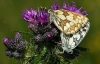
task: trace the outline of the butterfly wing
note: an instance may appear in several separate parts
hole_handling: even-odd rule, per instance
[[[77,33],[67,35],[62,32],[61,31],[60,37],[61,35],[62,46],[63,50],[67,52],[71,52],[72,50],[73,49],[79,45],[79,44],[83,39],[87,33],[90,27],[90,23],[88,22],[83,26],[85,27],[83,27],[76,32]]]
[[[55,10],[51,13],[50,14],[50,21],[53,21],[56,26],[58,29],[66,34],[72,34],[76,32],[88,22],[88,18],[87,17],[82,15],[83,14],[80,14],[66,10],[62,9],[60,10]]]

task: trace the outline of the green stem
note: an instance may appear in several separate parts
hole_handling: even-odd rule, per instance
[[[40,55],[39,55],[34,59],[33,64],[37,64],[40,60],[42,57],[42,55],[43,57],[46,52],[47,49],[48,48],[44,47]]]

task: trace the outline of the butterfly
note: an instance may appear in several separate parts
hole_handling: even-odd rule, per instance
[[[53,22],[57,28],[61,31],[60,35],[61,39],[63,52],[65,51],[69,53],[73,53],[73,49],[79,45],[79,44],[83,39],[87,33],[90,27],[90,22],[88,21],[89,19],[85,16],[81,14],[66,10],[62,9],[58,9],[60,10],[51,10],[47,11],[50,13],[50,22]]]

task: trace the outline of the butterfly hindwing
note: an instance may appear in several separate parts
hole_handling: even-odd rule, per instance
[[[84,24],[84,27],[83,27],[75,33],[73,34],[66,35],[65,33],[61,32],[60,37],[61,35],[62,46],[63,50],[67,52],[72,52],[73,49],[79,45],[79,44],[83,39],[87,33],[89,29],[90,25],[90,23],[88,21],[85,26]]]

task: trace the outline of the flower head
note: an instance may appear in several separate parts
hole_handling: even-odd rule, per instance
[[[27,9],[23,11],[22,16],[23,19],[31,23],[36,24],[43,24],[47,23],[49,16],[49,15],[46,8],[44,8],[40,7],[38,12],[35,10],[31,8],[32,9],[28,10]]]
[[[28,22],[34,22],[36,18],[37,13],[36,10],[35,10],[31,8],[30,10],[27,9],[23,11],[22,16],[22,18]]]
[[[21,34],[18,32],[16,33],[14,38],[10,38],[6,37],[3,39],[3,42],[7,48],[6,52],[5,52],[7,56],[12,57],[12,56],[15,57],[12,53],[16,51],[19,52],[21,52],[16,54],[20,54],[22,51],[22,54],[25,49],[25,45],[26,47],[27,42],[23,40]],[[18,55],[16,58],[19,57]]]
[[[58,4],[59,3],[54,3],[54,4],[51,8],[54,10],[63,9],[67,10],[81,14],[85,15],[85,16],[89,15],[85,12],[87,11],[82,11],[82,7],[78,9],[75,4],[75,2],[72,2],[71,5],[69,5],[64,2],[61,8],[60,7]]]
[[[15,44],[13,41],[13,39],[6,37],[3,39],[3,42],[8,49],[15,49],[16,42]]]

